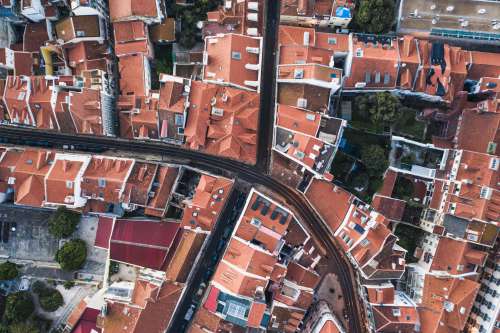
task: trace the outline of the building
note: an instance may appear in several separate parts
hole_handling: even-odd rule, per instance
[[[330,307],[326,301],[321,300],[318,302],[313,304],[310,311],[311,312],[308,316],[305,325],[305,327],[301,330],[305,333],[344,333],[345,331],[337,317],[331,311]]]
[[[302,109],[279,104],[277,106],[274,150],[301,165],[317,176],[322,176],[329,172],[331,164],[342,136],[343,129],[346,125],[346,121],[341,119],[330,117]]]
[[[398,239],[388,227],[389,221],[386,217],[377,212],[371,207],[358,199],[348,192],[327,181],[317,179],[313,179],[305,190],[306,197],[327,225],[334,236],[339,247],[345,252],[352,263],[358,270],[363,278],[367,280],[377,280],[400,279],[404,272],[406,264],[405,259],[406,251],[396,243]]]
[[[160,0],[148,0],[144,1],[136,0],[111,0],[109,3],[109,11],[111,20],[113,23],[121,21],[131,21],[140,20],[149,25],[155,23],[161,23],[165,16],[163,10]]]
[[[215,11],[207,13],[207,21],[204,22],[203,31],[203,36],[212,36],[223,33],[233,33],[242,34],[250,36],[262,36],[264,6],[264,2],[261,0],[246,0],[244,1],[231,0],[227,1]]]
[[[287,332],[296,332],[306,311],[312,303],[314,289],[319,282],[319,276],[313,269],[321,257],[312,247],[312,240],[287,208],[252,189],[227,247],[211,281],[206,294],[190,328],[190,332],[208,330],[213,331],[231,324],[240,329],[271,329]],[[306,258],[313,261],[306,266]]]
[[[144,53],[135,53],[131,55],[125,55],[120,58],[118,63],[120,80],[119,79],[120,89],[120,95],[127,95],[148,96],[151,88],[151,75],[149,61],[147,57]]]
[[[470,1],[434,2],[427,0],[410,1],[406,0],[400,3],[397,31],[402,34],[428,35],[454,39],[464,39],[469,42],[492,43],[499,40],[498,28],[495,24],[494,19],[498,17],[500,13],[498,8],[495,4]]]
[[[205,48],[203,58],[203,80],[207,82],[232,86],[237,88],[255,91],[260,91],[260,86],[262,47],[262,38],[235,34],[223,34],[205,38]]]
[[[391,283],[383,283],[376,285],[366,285],[364,286],[369,305],[369,311],[370,323],[374,332],[400,332],[411,333],[420,331],[420,325],[418,309],[416,303],[404,293],[400,291],[395,290]]]
[[[293,0],[289,0],[281,3],[281,12],[280,19],[282,24],[307,26],[312,27],[320,26],[321,27],[335,27],[346,28],[351,20],[352,18],[352,10],[354,9],[355,3],[349,0],[335,0],[331,1],[319,0],[309,1]]]
[[[81,41],[94,41],[102,43],[107,39],[107,26],[102,16],[96,15],[86,15],[82,16],[72,16],[61,19],[55,25],[56,38],[61,41],[61,44],[73,43],[77,43]]]

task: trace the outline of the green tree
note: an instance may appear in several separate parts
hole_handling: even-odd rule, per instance
[[[71,271],[79,269],[82,267],[86,259],[87,253],[86,243],[80,239],[74,239],[64,244],[56,253],[55,260],[60,264],[62,269],[65,270]]]
[[[10,326],[10,333],[40,333],[40,331],[33,323],[27,322],[20,322],[22,323],[17,323]]]
[[[17,265],[11,262],[8,261],[1,264],[0,265],[0,280],[11,280],[17,278],[19,274],[17,267]]]
[[[32,284],[32,290],[35,294],[40,295],[44,293],[47,288],[46,284],[42,281],[38,280]]]
[[[63,285],[65,289],[70,289],[74,287],[75,286],[75,282],[72,280],[68,280],[64,282]]]
[[[356,30],[367,33],[374,33],[376,34],[388,32],[391,28],[394,22],[395,10],[395,0],[360,0],[356,13],[354,17],[354,22]]]
[[[371,177],[377,177],[381,175],[387,169],[388,165],[388,160],[386,156],[385,152],[383,148],[377,145],[370,145],[364,147],[361,152],[361,159]]]
[[[3,318],[7,322],[11,323],[24,322],[27,318],[31,316],[35,309],[32,297],[30,293],[25,291],[22,291],[10,294],[7,298],[5,310]]]
[[[63,206],[61,206],[52,215],[49,220],[49,232],[57,238],[65,238],[71,236],[75,230],[80,220],[80,214],[69,210]]]
[[[398,98],[388,92],[381,92],[374,94],[366,94],[358,96],[355,101],[357,109],[364,115],[368,115],[374,124],[387,124],[392,125],[397,120],[401,113],[399,111],[401,104]]]
[[[64,301],[62,296],[60,292],[56,289],[50,288],[43,294],[39,296],[39,302],[42,309],[47,312],[51,312],[55,311],[64,304]]]

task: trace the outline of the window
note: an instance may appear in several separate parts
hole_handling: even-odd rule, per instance
[[[255,218],[252,218],[250,222],[250,224],[258,228],[261,226],[261,221]]]
[[[175,119],[174,117],[175,125],[178,126],[182,126],[184,123],[184,116],[181,114],[175,114]]]
[[[390,83],[391,79],[391,77],[389,73],[385,73],[384,76],[384,85],[386,85]]]
[[[331,45],[336,45],[337,43],[337,41],[335,37],[329,37],[328,40],[328,44]]]
[[[401,312],[399,308],[393,308],[392,311],[393,316],[398,317],[401,315]]]
[[[488,187],[485,187],[483,186],[480,191],[480,198],[489,200],[491,197],[492,193],[492,189]]]
[[[103,178],[99,178],[98,181],[98,186],[102,188],[106,187],[106,180]]]
[[[71,181],[66,181],[66,188],[68,189],[72,189],[73,187],[73,182]]]
[[[500,162],[500,159],[496,157],[492,157],[490,161],[489,168],[496,171],[498,170]]]
[[[364,247],[368,246],[370,244],[369,240],[365,238],[366,239],[363,239],[360,243],[361,246]]]
[[[232,59],[237,60],[241,60],[241,53],[236,51],[232,51],[231,55]]]
[[[294,78],[297,79],[303,79],[304,77],[304,70],[299,68],[300,69],[295,69],[294,72]]]
[[[366,73],[365,71],[365,83],[369,84],[371,81],[371,74],[368,70]]]
[[[227,315],[238,318],[245,319],[246,306],[243,305],[243,304],[235,302],[229,302],[227,313]]]
[[[376,83],[380,83],[381,79],[381,73],[377,71],[375,74],[375,77],[374,82]]]

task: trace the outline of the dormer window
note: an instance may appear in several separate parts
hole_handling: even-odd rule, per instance
[[[241,53],[236,51],[232,51],[231,55],[232,59],[237,60],[241,60]]]
[[[328,40],[328,44],[331,45],[336,45],[337,43],[337,41],[335,37],[329,37]]]
[[[72,189],[73,187],[73,182],[71,181],[66,181],[66,188],[68,189]]]
[[[358,57],[363,57],[363,50],[361,48],[357,48],[355,52],[355,56]]]
[[[500,159],[497,157],[493,157],[490,159],[489,168],[492,170],[497,171],[499,168],[500,163]]]
[[[106,187],[106,179],[102,178],[99,178],[98,181],[98,186],[102,188]]]
[[[492,193],[492,189],[488,187],[485,187],[483,186],[480,191],[480,198],[489,200],[491,197]]]

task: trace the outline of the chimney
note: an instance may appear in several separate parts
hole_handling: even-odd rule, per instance
[[[35,167],[36,167],[37,170],[39,170],[45,165],[47,154],[45,151],[41,151],[41,150],[37,152],[36,163]]]
[[[298,15],[305,15],[307,14],[308,4],[308,0],[298,0],[298,2],[297,11]]]
[[[71,162],[67,160],[63,160],[62,163],[62,168],[64,172],[67,172],[69,170]]]
[[[124,163],[122,160],[115,160],[115,170],[116,172],[120,172],[122,169],[122,167]]]
[[[108,159],[105,159],[104,162],[104,169],[105,171],[109,171],[112,166],[112,160]]]
[[[85,109],[94,110],[99,110],[100,108],[100,102],[96,100],[92,101],[89,101],[84,103],[84,107]]]
[[[409,57],[410,56],[411,48],[411,43],[413,42],[413,38],[409,37],[410,36],[405,36],[403,42],[403,53],[405,57]]]
[[[147,169],[147,165],[145,163],[140,169],[138,175],[138,177],[137,177],[139,181],[143,181],[145,177]]]

